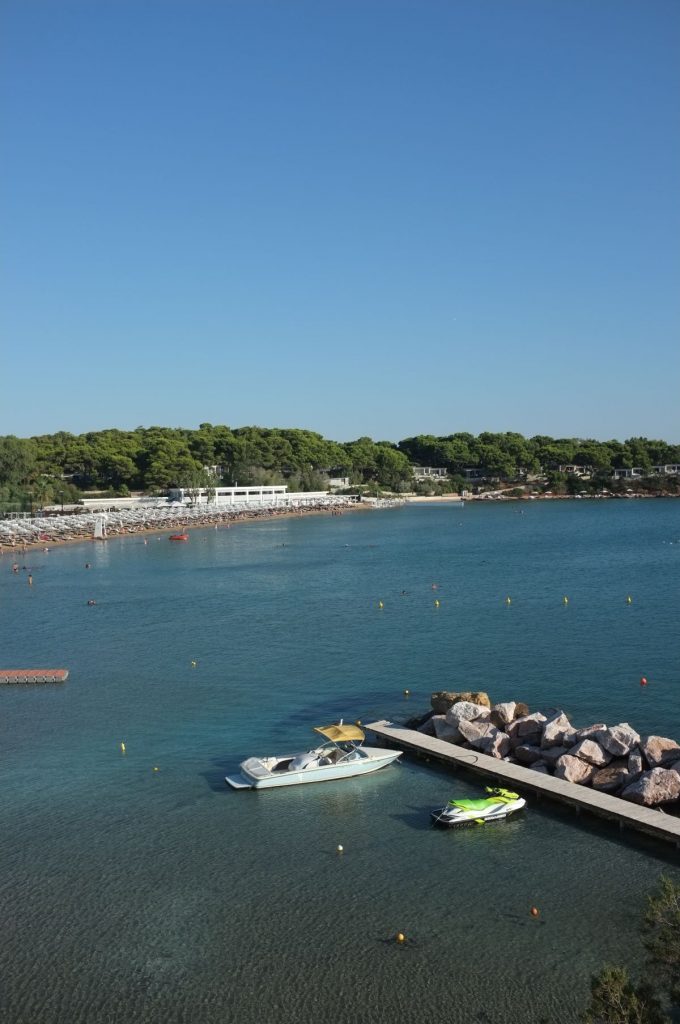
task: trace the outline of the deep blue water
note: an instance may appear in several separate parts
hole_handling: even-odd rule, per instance
[[[452,833],[430,830],[428,811],[454,794],[476,794],[477,781],[413,759],[364,779],[255,794],[228,790],[222,777],[248,755],[294,751],[312,744],[311,726],[339,719],[404,718],[427,708],[432,689],[486,689],[494,700],[522,699],[534,707],[564,707],[576,723],[628,721],[641,731],[680,737],[680,501],[652,500],[415,507],[334,517],[295,518],[193,532],[187,545],[169,544],[165,534],[27,553],[20,561],[33,571],[33,588],[0,559],[0,636],[3,667],[68,666],[72,675],[64,686],[0,687],[0,970],[0,1012],[8,1024],[131,1022],[274,1024],[348,1021],[485,1024],[575,1021],[587,999],[588,977],[606,960],[635,966],[643,956],[636,929],[648,891],[664,869],[680,880],[676,854],[645,840],[622,841],[612,827],[533,804],[523,818],[485,829]],[[400,929],[410,938],[405,948],[387,940]]]

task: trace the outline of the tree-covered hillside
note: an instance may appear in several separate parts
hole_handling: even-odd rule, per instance
[[[326,488],[330,475],[348,477],[353,486],[376,486],[395,491],[410,489],[413,484],[413,465],[437,467],[448,471],[447,489],[458,489],[465,484],[465,470],[476,469],[488,479],[525,480],[542,472],[557,491],[564,484],[559,467],[570,465],[589,467],[589,474],[597,484],[610,478],[613,470],[638,467],[650,475],[654,466],[680,463],[680,445],[634,437],[624,442],[553,438],[540,435],[528,439],[514,432],[478,434],[456,433],[445,436],[420,435],[394,443],[365,437],[341,444],[308,430],[226,426],[204,423],[197,429],[153,427],[125,431],[110,429],[79,435],[62,432],[23,439],[12,436],[0,437],[0,503],[26,506],[76,500],[82,491],[106,491],[123,494],[133,491],[161,492],[172,486],[196,487],[218,482],[232,484],[286,483],[292,491]]]

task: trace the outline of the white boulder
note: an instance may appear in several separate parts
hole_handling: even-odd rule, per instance
[[[449,724],[457,726],[461,720],[466,720],[470,721],[488,717],[490,712],[488,708],[476,704],[468,701],[459,701],[451,706],[446,713],[446,718]]]

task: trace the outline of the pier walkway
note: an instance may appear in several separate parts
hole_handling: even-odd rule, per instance
[[[378,721],[362,727],[394,746],[438,760],[454,767],[460,767],[486,776],[488,781],[501,782],[565,804],[574,808],[578,814],[582,810],[618,822],[620,830],[628,828],[671,842],[680,848],[680,819],[657,809],[644,807],[601,792],[540,773],[524,766],[510,763],[424,734],[386,721]]]

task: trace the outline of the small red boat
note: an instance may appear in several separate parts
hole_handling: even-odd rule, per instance
[[[185,532],[170,535],[169,540],[172,541],[185,541],[185,542],[189,540],[189,535]]]

